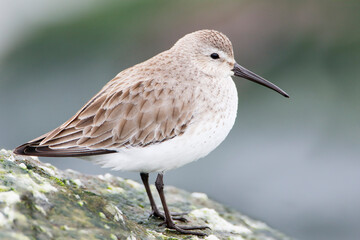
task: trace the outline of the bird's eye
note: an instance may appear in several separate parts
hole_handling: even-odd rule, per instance
[[[219,59],[219,55],[217,53],[213,53],[209,56],[213,59]]]

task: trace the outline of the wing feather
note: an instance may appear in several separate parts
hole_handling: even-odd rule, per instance
[[[193,117],[194,107],[191,103],[194,102],[189,97],[193,96],[189,88],[176,90],[172,87],[175,85],[165,81],[158,81],[151,79],[142,81],[123,83],[119,80],[117,85],[115,80],[113,80],[88,102],[81,110],[65,123],[44,136],[19,147],[16,152],[22,154],[45,156],[77,156],[99,154],[114,152],[122,147],[142,147],[163,142],[183,134],[191,123]]]

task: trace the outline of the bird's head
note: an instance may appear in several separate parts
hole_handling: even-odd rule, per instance
[[[284,96],[289,97],[287,93],[275,85],[238,64],[235,60],[231,41],[223,34],[214,30],[201,30],[186,35],[177,41],[173,48],[181,52],[182,56],[183,56],[201,71],[209,76],[218,77],[238,76],[260,84],[274,90]]]

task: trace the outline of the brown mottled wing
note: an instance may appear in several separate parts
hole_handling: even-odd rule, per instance
[[[136,82],[132,84],[118,84],[113,80],[107,85],[113,85],[106,87],[78,112],[75,116],[58,128],[43,136],[28,143],[27,146],[35,149],[28,149],[29,155],[52,156],[84,156],[88,155],[110,153],[122,147],[142,147],[171,139],[183,133],[190,123],[193,115],[192,95],[187,88],[174,90],[169,84],[152,80]],[[18,151],[20,155],[24,151]],[[35,154],[38,152],[42,152],[42,154]]]

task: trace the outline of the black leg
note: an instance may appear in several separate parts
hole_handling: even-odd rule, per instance
[[[152,211],[152,212],[150,216],[154,216],[162,219],[165,220],[165,218],[164,214],[159,211],[157,207],[151,192],[148,179],[149,179],[149,174],[147,173],[140,173],[141,178],[148,196],[151,205]],[[188,221],[185,218],[181,217],[174,217],[175,220],[179,220],[184,222]],[[181,216],[187,214],[185,213],[171,213],[172,216]]]
[[[200,229],[200,230],[208,228],[209,227],[203,226],[179,226],[175,224],[168,208],[165,197],[163,189],[164,189],[163,178],[163,174],[159,173],[156,180],[155,185],[158,191],[163,207],[165,215],[165,221],[166,227],[171,228],[169,229],[174,229],[179,232],[185,234],[191,234],[201,236],[206,236],[206,234],[199,232],[187,231],[189,230],[193,230]]]
[[[152,211],[152,215],[156,216],[157,217],[164,218],[164,217],[159,211],[157,207],[151,192],[148,180],[149,178],[149,174],[147,173],[140,173],[141,178],[148,196],[151,205]]]

